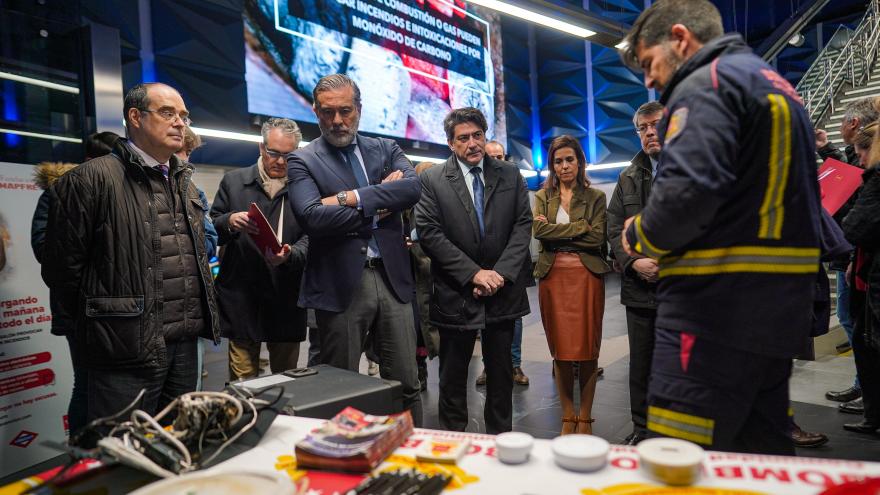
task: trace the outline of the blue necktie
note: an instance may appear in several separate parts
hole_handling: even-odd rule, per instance
[[[480,177],[481,169],[480,167],[473,167],[469,172],[473,175],[472,186],[473,184],[474,202],[475,209],[480,231],[480,235],[481,241],[484,237],[485,231],[483,213],[484,191],[484,184]]]
[[[165,178],[166,179],[168,179],[169,173],[169,166],[166,164],[161,164],[154,166],[154,170],[155,169],[161,172]]]
[[[361,187],[365,187],[369,184],[360,160],[355,152],[356,143],[352,143],[347,146],[340,148],[344,158],[348,164],[360,188]],[[368,245],[373,254],[374,254],[378,257],[380,252],[374,237],[372,235],[368,241]],[[373,228],[376,229],[376,223],[374,219]]]
[[[349,145],[341,148],[344,157],[348,163],[359,187],[365,187],[369,184],[360,161],[354,150],[356,145],[353,143]]]

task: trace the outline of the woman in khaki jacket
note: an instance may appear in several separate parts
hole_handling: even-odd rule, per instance
[[[606,262],[606,202],[604,192],[591,187],[585,173],[585,155],[579,142],[571,136],[563,135],[553,140],[548,153],[550,168],[543,189],[536,193],[533,227],[534,237],[540,241],[539,255],[534,274],[539,280],[539,305],[548,343],[554,362],[555,380],[562,408],[562,433],[592,433],[591,411],[596,383],[605,295],[603,275],[611,270]],[[578,381],[580,388],[580,404],[576,414],[574,403],[574,363],[578,363]]]

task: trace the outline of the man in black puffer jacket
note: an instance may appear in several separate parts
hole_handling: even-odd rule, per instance
[[[114,414],[134,399],[142,389],[147,390],[139,407],[152,415],[180,394],[195,390],[197,375],[196,340],[200,335],[219,343],[219,328],[214,291],[206,254],[202,204],[196,187],[191,181],[193,168],[173,155],[183,144],[185,126],[189,123],[188,113],[179,92],[168,86],[156,83],[135,85],[126,95],[124,108],[129,140],[118,139],[111,154],[88,161],[62,177],[50,191],[52,195],[41,275],[53,293],[53,325],[72,332],[72,360],[88,370],[88,420]]]

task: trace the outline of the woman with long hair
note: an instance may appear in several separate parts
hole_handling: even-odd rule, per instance
[[[873,124],[860,131],[855,141],[856,149],[865,168],[862,187],[854,205],[842,222],[842,228],[848,241],[856,246],[854,259],[847,272],[847,281],[851,289],[850,308],[854,321],[852,344],[857,372],[861,387],[864,416],[862,422],[845,424],[844,429],[861,433],[873,434],[880,429],[880,217],[877,213],[880,209],[880,132],[876,132],[877,125]],[[874,107],[880,109],[880,97],[874,100]],[[865,145],[869,136],[871,140],[870,150],[866,150]]]
[[[603,191],[591,187],[585,172],[586,160],[581,144],[572,136],[562,135],[553,140],[549,149],[549,174],[542,189],[536,193],[533,227],[533,234],[540,243],[539,255],[534,274],[539,280],[539,305],[548,343],[554,362],[555,380],[562,408],[562,434],[576,433],[592,433],[593,418],[591,412],[597,377],[597,363],[600,347],[605,295],[603,275],[611,270],[606,262],[606,200]],[[577,362],[580,407],[574,407],[574,371]]]

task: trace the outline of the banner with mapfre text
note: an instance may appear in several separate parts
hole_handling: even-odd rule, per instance
[[[40,277],[40,266],[34,257],[30,242],[31,226],[34,211],[42,191],[33,180],[34,166],[0,162],[0,476],[5,476],[58,455],[58,451],[43,445],[45,441],[64,442],[67,434],[67,409],[73,384],[73,374],[66,339],[50,334],[51,319],[48,290]]]

